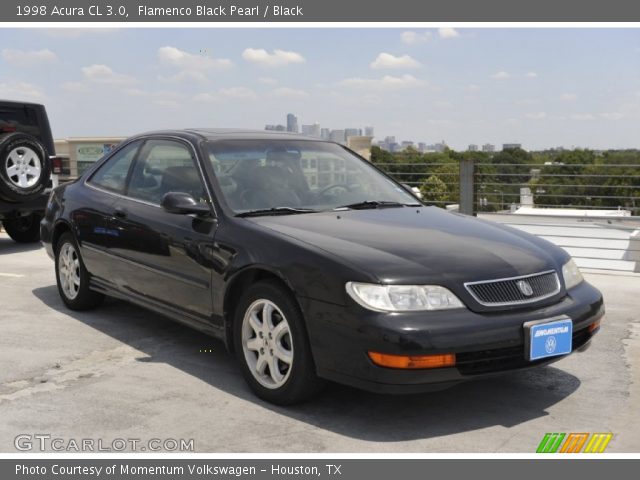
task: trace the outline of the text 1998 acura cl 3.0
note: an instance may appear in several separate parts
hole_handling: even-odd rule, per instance
[[[246,380],[259,397],[281,405],[301,401],[316,393],[326,379],[381,392],[411,392],[439,388],[480,375],[546,364],[585,346],[596,332],[604,312],[601,293],[585,281],[567,253],[540,238],[503,226],[423,205],[401,185],[341,145],[285,133],[195,130],[154,132],[130,138],[73,183],[53,191],[40,232],[49,255],[54,258],[59,292],[66,306],[77,311],[97,306],[105,295],[125,299],[222,339],[239,359]]]

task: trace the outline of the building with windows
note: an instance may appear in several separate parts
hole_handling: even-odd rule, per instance
[[[362,133],[361,129],[355,128],[346,128],[345,131],[345,138],[360,136],[362,135]]]
[[[482,151],[485,152],[495,152],[495,145],[487,143],[482,146]]]
[[[329,139],[334,142],[338,143],[345,144],[346,140],[345,130],[331,130]]]
[[[321,136],[321,131],[320,124],[318,123],[313,123],[315,124],[307,125],[302,125],[301,130],[302,134],[305,135],[320,138]]]
[[[287,131],[290,132],[295,133],[299,133],[298,119],[296,115],[295,115],[291,113],[287,114]]]
[[[505,143],[504,145],[503,143],[502,149],[505,150],[520,149],[522,148],[522,144],[518,143]]]

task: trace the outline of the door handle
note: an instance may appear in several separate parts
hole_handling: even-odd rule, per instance
[[[114,216],[118,218],[125,218],[127,217],[127,213],[123,208],[119,207],[117,207],[114,212]]]

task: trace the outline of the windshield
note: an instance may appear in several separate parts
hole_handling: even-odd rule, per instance
[[[417,199],[403,188],[379,172],[366,162],[336,144],[304,140],[228,140],[209,142],[209,157],[227,204],[236,213],[275,209],[280,209],[286,212],[328,210],[360,204],[418,204]]]

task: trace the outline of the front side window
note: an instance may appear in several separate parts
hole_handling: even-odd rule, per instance
[[[119,193],[124,193],[127,176],[136,153],[140,145],[141,141],[135,141],[120,149],[101,166],[96,173],[94,173],[89,182],[91,184],[112,192]]]
[[[331,143],[299,140],[236,140],[214,141],[209,143],[209,157],[218,182],[228,205],[237,213],[256,210],[286,207],[319,210],[328,210],[360,202],[393,202],[403,204],[414,204],[418,201],[402,187],[378,171],[369,164],[340,146]]]
[[[205,203],[207,199],[197,166],[188,146],[178,141],[160,139],[156,140],[148,140],[142,149],[133,171],[127,192],[127,196],[155,204],[160,204],[163,196],[167,193],[172,192],[188,193],[197,201]]]

